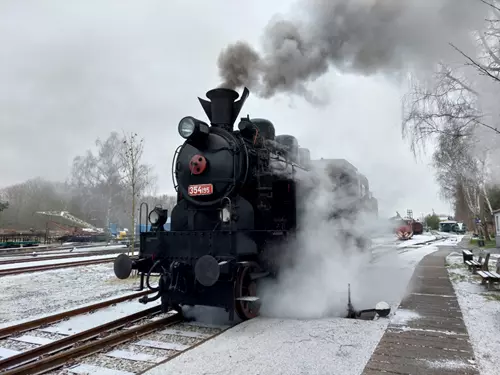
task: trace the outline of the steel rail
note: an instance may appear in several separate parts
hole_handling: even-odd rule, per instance
[[[78,333],[69,336],[18,354],[4,359],[0,361],[0,371],[7,369],[14,370],[13,366],[24,365],[40,357],[51,355],[58,351],[64,350],[88,340],[98,337],[104,333],[113,330],[118,329],[149,316],[157,314],[161,311],[161,306],[156,306],[124,317],[123,317]]]
[[[63,252],[76,248],[77,249],[87,249],[101,247],[122,246],[123,250],[127,249],[130,250],[130,247],[126,245],[117,243],[118,244],[111,244],[107,245],[106,243],[101,244],[97,243],[92,245],[88,245],[56,247],[47,248],[39,247],[31,247],[21,248],[19,252],[9,251],[1,251],[6,249],[0,249],[0,259],[6,257],[31,257],[33,252],[37,252],[39,254],[57,254],[58,251]],[[135,244],[134,249],[136,250],[139,248],[139,244]]]
[[[17,247],[7,248],[0,248],[0,256],[4,256],[21,255],[32,252],[37,249],[40,251],[46,251],[67,250],[75,248],[86,248],[95,247],[106,246],[107,242],[101,243],[103,244],[97,243],[93,243],[82,245],[69,245],[57,246],[59,245],[49,246],[44,245],[38,246]]]
[[[85,344],[77,346],[73,348],[38,360],[31,363],[25,364],[2,373],[5,375],[23,375],[28,374],[33,375],[42,374],[61,367],[70,363],[71,361],[94,354],[102,350],[118,345],[149,333],[161,328],[181,322],[183,317],[177,314],[166,317],[132,328],[123,330],[118,332]]]
[[[3,260],[2,261],[0,257],[0,265],[36,262],[48,260],[54,260],[70,258],[84,257],[102,255],[112,254],[125,253],[130,250],[126,248],[117,248],[119,249],[97,250],[99,251],[87,252],[74,253],[68,254],[54,255],[35,257],[31,257],[29,258],[25,257],[17,259]]]
[[[89,260],[85,260],[72,262],[68,262],[55,264],[51,264],[35,266],[24,267],[5,269],[0,269],[0,276],[4,276],[35,272],[65,268],[69,268],[79,266],[99,264],[113,262],[116,258],[104,258],[106,259]]]
[[[17,324],[0,329],[0,340],[11,335],[20,333],[37,328],[41,326],[53,323],[67,318],[83,314],[113,305],[119,303],[153,293],[149,290],[146,290],[96,303],[71,310],[36,319],[30,321]]]

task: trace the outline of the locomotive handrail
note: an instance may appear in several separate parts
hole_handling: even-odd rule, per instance
[[[171,172],[173,185],[176,192],[178,192],[178,188],[177,177],[174,171],[174,168],[176,164],[177,158],[180,152],[180,148],[184,145],[179,145],[175,151],[174,154],[172,161],[172,165]]]
[[[143,205],[147,206],[146,207],[146,227],[147,229],[148,215],[149,211],[149,207],[147,203],[148,202],[142,202],[140,206],[139,215],[139,233],[142,233],[142,213]]]
[[[246,184],[250,167],[249,168],[249,163],[250,161],[248,149],[245,142],[243,140],[243,146],[245,151],[246,157],[246,167],[245,176],[242,183],[245,184]]]

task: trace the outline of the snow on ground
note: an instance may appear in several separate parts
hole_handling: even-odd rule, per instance
[[[438,238],[434,235],[430,235],[426,234],[427,235],[421,234],[423,235],[414,235],[410,240],[402,241],[401,242],[397,247],[401,248],[402,247],[412,246],[415,245],[420,244],[437,239]]]
[[[29,318],[33,318],[45,314],[50,314],[77,307],[82,304],[93,303],[107,298],[116,297],[126,294],[132,293],[134,288],[138,286],[139,278],[133,278],[119,281],[114,274],[112,263],[84,266],[32,273],[0,277],[0,323]]]
[[[69,263],[87,260],[109,259],[111,260],[116,258],[117,254],[105,254],[107,255],[87,256],[78,257],[70,258],[56,259],[41,261],[26,262],[20,263],[16,263],[0,265],[0,270],[3,270],[19,268],[26,268],[34,266],[51,265]]]
[[[410,310],[402,309],[398,309],[392,317],[391,320],[391,324],[405,327],[410,321],[418,319],[421,317],[418,313]]]
[[[372,248],[377,248],[382,246],[393,245],[399,242],[395,234],[391,234],[393,235],[389,235],[380,237],[373,238],[371,239],[372,243]]]
[[[447,257],[448,271],[453,284],[464,319],[472,344],[481,373],[481,375],[496,375],[499,373],[500,353],[500,321],[499,317],[500,305],[500,292],[497,286],[497,290],[488,291],[487,287],[480,284],[480,277],[472,274],[463,263],[462,253],[458,251],[452,253]],[[489,267],[491,271],[495,270],[496,261],[500,255],[491,253]]]
[[[357,375],[361,373],[384,332],[388,323],[387,318],[374,321],[348,320],[344,319],[290,320],[258,318],[243,323],[225,332],[219,336],[147,372],[148,375],[161,375],[171,373],[195,375],[208,374],[258,374],[262,375],[327,374]]]
[[[398,306],[406,291],[408,283],[418,262],[425,256],[438,250],[438,247],[434,245],[428,245],[413,249],[410,249],[404,253],[390,252],[386,253],[377,259],[374,263],[368,264],[366,266],[359,275],[353,275],[357,280],[351,286],[352,300],[355,305],[362,309],[371,308],[380,301],[384,301],[390,304],[392,309]]]
[[[446,236],[446,238],[440,242],[440,246],[456,246],[460,245],[460,243],[465,236],[463,235],[448,235],[450,236]]]
[[[48,327],[39,329],[41,331],[69,335],[76,334],[92,328],[121,318],[150,308],[161,304],[160,300],[149,303],[145,305],[138,302],[138,297],[133,300],[127,301],[122,303],[95,311],[95,313],[76,316],[69,319]]]
[[[395,315],[393,310],[389,319],[379,319],[375,321],[351,320],[341,318],[309,319],[283,319],[262,317],[242,323],[219,336],[147,372],[148,375],[174,373],[194,375],[217,374],[249,374],[272,375],[319,374],[360,375],[391,320],[404,321],[412,318],[399,311]],[[438,246],[424,246],[401,254],[392,253],[383,257],[377,263],[366,266],[358,277],[362,279],[360,284],[366,287],[351,288],[353,303],[356,309],[373,308],[375,303],[383,300],[389,303],[393,309],[397,307],[404,295],[416,264],[425,256],[438,250]]]

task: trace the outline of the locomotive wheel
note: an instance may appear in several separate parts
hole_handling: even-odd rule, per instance
[[[243,320],[248,320],[258,316],[260,308],[258,301],[253,302],[238,300],[238,298],[245,297],[256,297],[256,290],[257,288],[256,281],[250,278],[251,267],[243,267],[238,270],[234,288],[235,302],[235,310],[238,316]]]

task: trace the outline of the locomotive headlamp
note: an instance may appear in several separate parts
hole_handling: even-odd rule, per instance
[[[207,135],[208,135],[209,131],[209,126],[205,123],[190,116],[182,118],[179,124],[179,128],[178,126],[179,134],[185,139]]]
[[[152,210],[149,215],[149,220],[152,225],[156,225],[160,217],[159,216],[159,212],[158,214],[157,210]]]
[[[186,139],[190,137],[194,132],[196,127],[196,124],[194,118],[190,117],[185,117],[180,121],[179,126],[179,133],[182,137]]]
[[[168,210],[164,209],[160,207],[155,207],[149,214],[149,220],[151,224],[154,228],[159,229],[163,228],[163,227],[166,222],[168,218]]]

